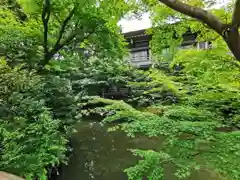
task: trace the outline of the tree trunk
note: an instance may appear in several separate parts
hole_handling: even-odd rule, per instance
[[[224,37],[224,39],[229,48],[237,60],[240,61],[240,37],[238,31],[239,30],[234,30],[230,31],[227,35],[227,36]]]

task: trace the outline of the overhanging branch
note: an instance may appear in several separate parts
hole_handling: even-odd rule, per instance
[[[221,21],[216,16],[205,10],[201,8],[192,6],[182,2],[179,0],[160,0],[158,1],[162,3],[174,10],[190,17],[197,19],[205,24],[219,34],[224,40],[235,57],[239,62],[240,60],[240,37],[239,33],[240,21],[240,0],[236,0],[232,18],[232,23],[228,24],[226,24]]]
[[[158,1],[166,5],[170,8],[179,12],[186,15],[199,20],[206,24],[212,29],[216,31],[217,33],[221,34],[224,28],[224,24],[215,16],[209,12],[201,8],[192,6],[185,3],[181,2],[178,0],[160,0]]]

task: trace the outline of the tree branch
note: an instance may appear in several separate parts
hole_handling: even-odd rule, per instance
[[[240,0],[236,0],[234,9],[232,17],[232,24],[234,27],[235,25],[237,29],[240,25]]]
[[[66,27],[68,23],[71,19],[74,14],[74,13],[76,9],[76,7],[74,7],[69,14],[65,19],[62,24],[61,28],[60,29],[59,36],[54,47],[57,47],[59,44],[61,40]]]
[[[170,8],[179,12],[186,15],[199,20],[206,24],[212,29],[216,31],[217,33],[221,35],[224,28],[224,24],[215,16],[207,11],[201,8],[192,6],[185,3],[181,2],[178,0],[158,0],[162,3],[166,5]]]
[[[41,66],[39,70],[37,71],[41,71],[44,66],[49,63],[49,62],[54,55],[65,46],[69,45],[74,39],[78,35],[78,31],[80,29],[78,29],[74,31],[67,37],[67,38],[60,43],[55,46],[52,50],[48,52],[46,59],[47,60],[41,61],[39,65]],[[94,30],[92,31],[85,36],[84,35],[77,41],[82,42],[94,33]]]
[[[50,0],[45,0],[43,6],[42,16],[42,20],[44,28],[44,40],[43,44],[44,52],[44,62],[47,57],[48,51],[49,51],[48,48],[48,24],[50,16]]]
[[[49,61],[54,54],[55,54],[66,45],[70,44],[75,37],[76,37],[77,33],[76,29],[75,31],[70,34],[66,39],[62,41],[62,43],[60,43],[60,42],[55,44],[54,48],[51,50],[49,54],[50,54]],[[48,63],[47,61],[46,64]]]
[[[70,44],[76,37],[78,33],[77,33],[78,31],[76,30],[70,34],[63,42],[51,50],[50,54],[53,56],[55,54],[61,49],[65,46]],[[77,39],[79,42],[83,42],[83,41],[91,36],[94,32],[94,30],[90,32],[85,36],[83,35],[82,37]]]

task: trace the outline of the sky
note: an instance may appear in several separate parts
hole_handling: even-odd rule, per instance
[[[131,20],[125,19],[121,20],[118,24],[122,26],[122,29],[124,33],[127,32],[139,30],[143,29],[150,28],[152,23],[151,22],[150,17],[149,19],[149,15],[150,14],[147,13],[143,14],[141,19],[140,20],[136,19]],[[223,5],[230,1],[231,0],[218,0],[219,2],[220,3],[213,8],[216,8],[221,7]]]
[[[149,19],[149,14],[145,13],[147,14],[143,14],[140,20],[136,19],[130,20],[124,19],[119,22],[119,23],[122,27],[122,29],[124,33],[126,32],[139,30],[143,29],[150,28],[152,23],[151,22],[150,17]]]

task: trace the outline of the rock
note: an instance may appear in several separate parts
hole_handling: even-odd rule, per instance
[[[1,171],[0,172],[0,180],[24,180],[24,179],[14,175]]]

